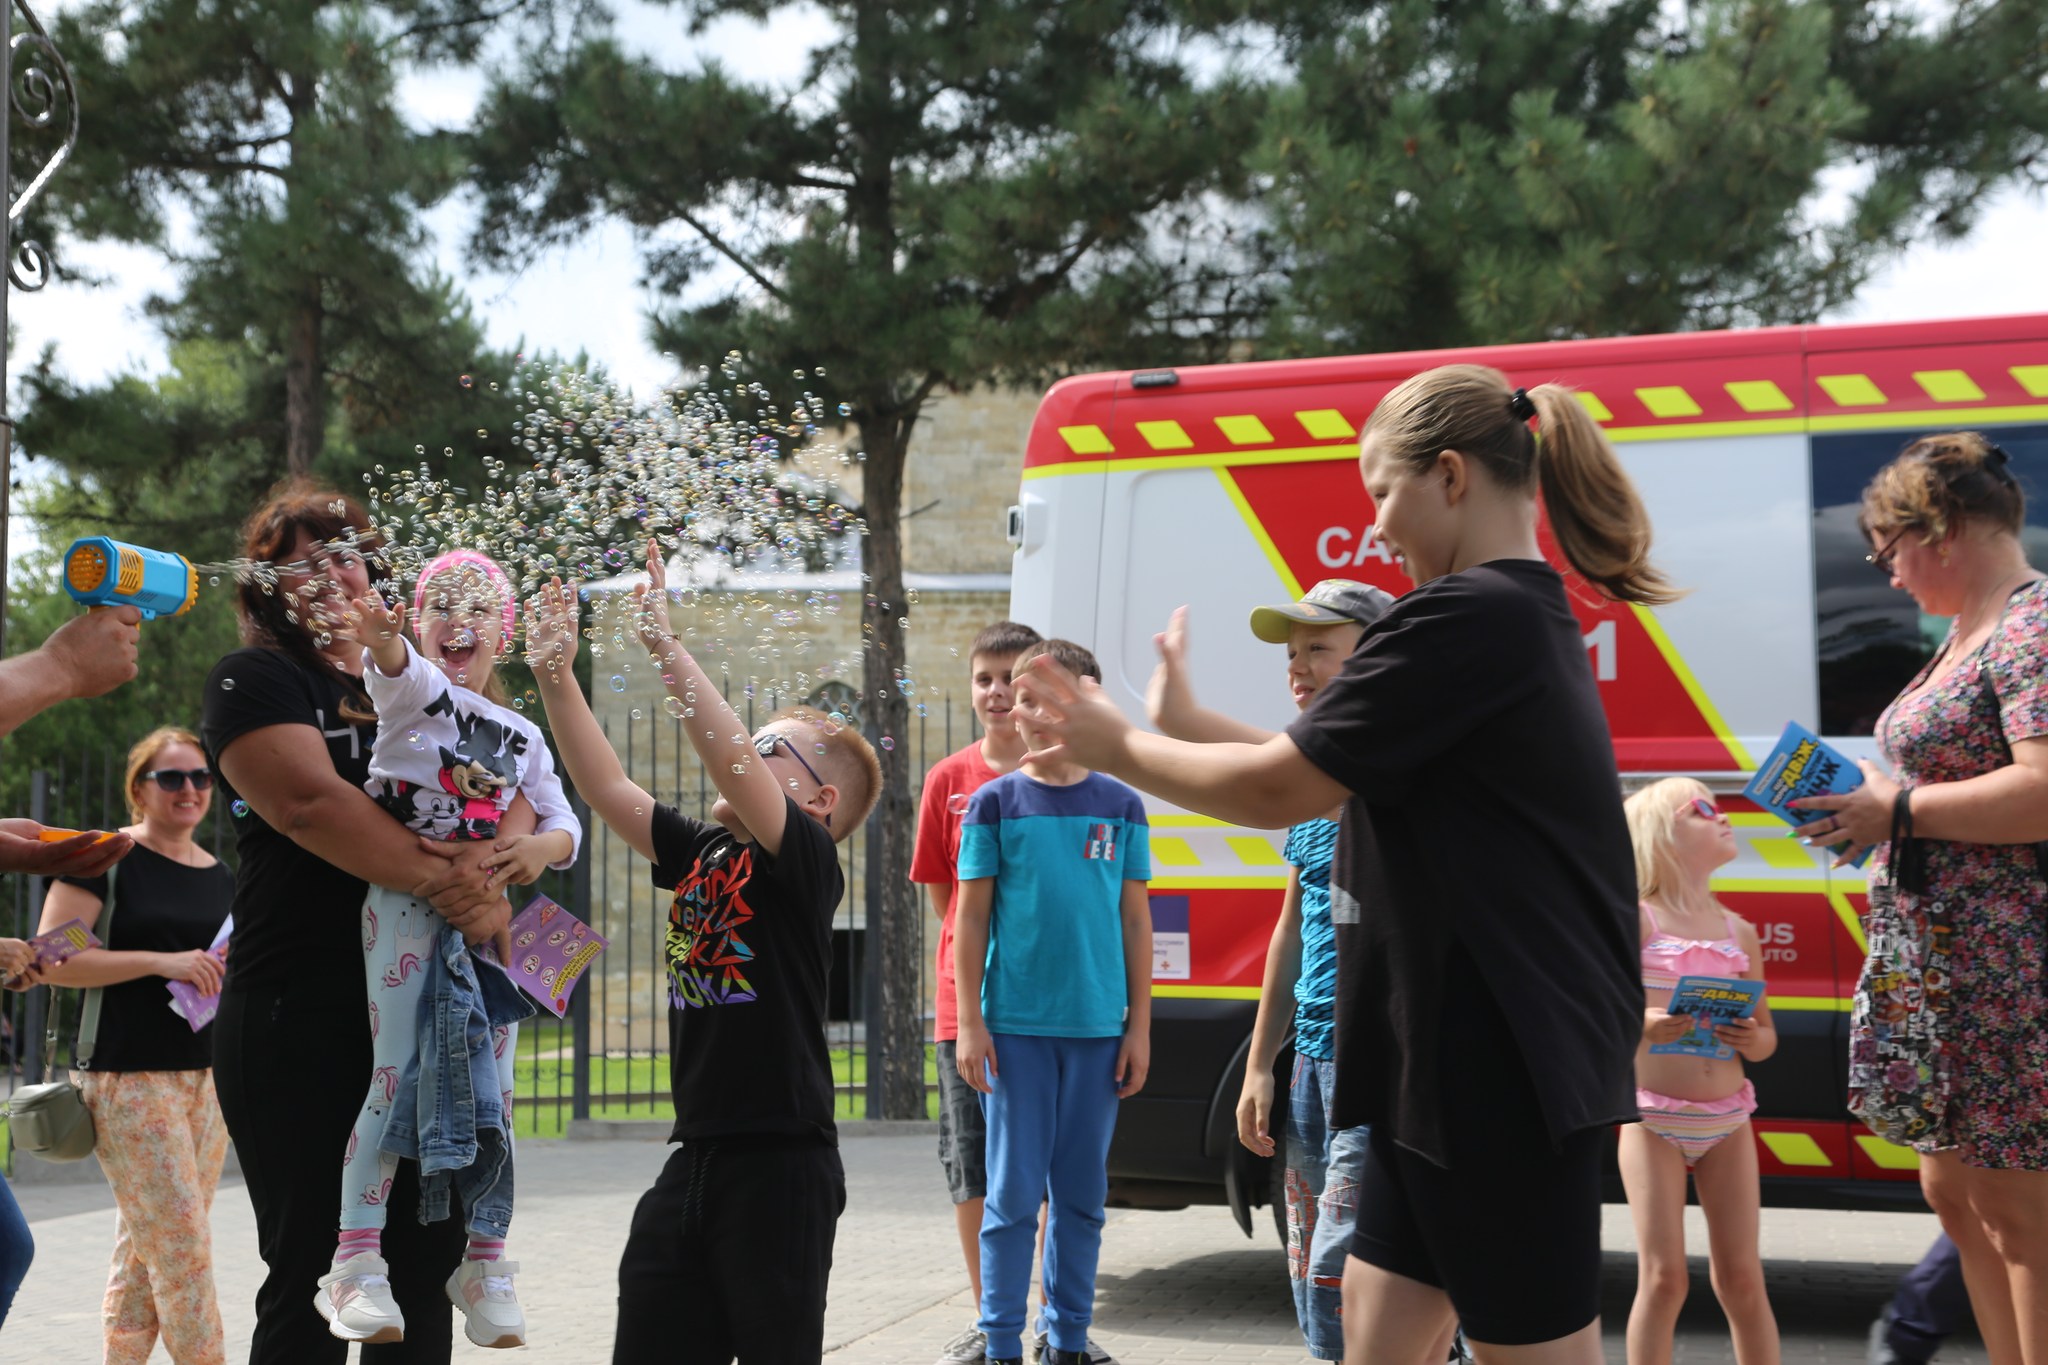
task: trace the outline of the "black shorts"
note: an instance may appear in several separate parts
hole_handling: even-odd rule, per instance
[[[1352,1255],[1372,1265],[1447,1291],[1468,1338],[1495,1345],[1526,1345],[1562,1338],[1587,1326],[1599,1315],[1602,1156],[1612,1137],[1605,1127],[1580,1131],[1553,1147],[1513,1031],[1472,972],[1473,985],[1446,1014],[1442,1038],[1448,1170],[1397,1144],[1378,1127],[1372,1133],[1360,1186]]]

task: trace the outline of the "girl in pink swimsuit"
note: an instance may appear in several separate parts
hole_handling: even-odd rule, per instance
[[[1693,1027],[1689,1016],[1667,1014],[1673,985],[1686,974],[1761,980],[1761,949],[1753,926],[1719,906],[1709,887],[1711,874],[1737,856],[1736,837],[1705,786],[1671,777],[1631,795],[1625,806],[1636,855],[1640,903],[1641,960],[1646,998],[1645,1025],[1635,1064],[1641,1123],[1621,1128],[1619,1157],[1639,1250],[1638,1289],[1627,1328],[1627,1365],[1670,1365],[1675,1327],[1689,1284],[1683,1224],[1689,1172],[1707,1220],[1712,1286],[1730,1323],[1737,1365],[1780,1365],[1779,1336],[1765,1291],[1758,1240],[1760,1193],[1757,1156],[1748,1118],[1757,1105],[1743,1062],[1761,1062],[1774,1052],[1777,1040],[1766,1000],[1760,1000],[1752,1018],[1720,1026],[1716,1033],[1738,1056],[1725,1060],[1648,1052],[1651,1044],[1677,1040]]]

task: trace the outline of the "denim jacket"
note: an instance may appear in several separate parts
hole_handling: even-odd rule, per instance
[[[473,955],[459,930],[447,926],[427,961],[418,1022],[419,1047],[403,1071],[380,1149],[420,1162],[420,1222],[429,1223],[449,1217],[451,1192],[460,1197],[472,1228],[495,1228],[501,1237],[509,1223],[513,1192],[510,1122],[501,1098],[493,1030],[535,1015],[537,1007],[496,964]]]

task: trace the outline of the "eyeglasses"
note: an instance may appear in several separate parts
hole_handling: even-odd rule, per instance
[[[779,747],[787,750],[820,787],[827,785],[787,736],[773,730],[765,730],[752,737],[752,743],[756,752],[764,758],[772,756]]]
[[[1909,526],[1900,530],[1880,549],[1864,557],[1866,562],[1888,577],[1892,576],[1895,547],[1912,528]]]
[[[180,790],[189,782],[194,790],[202,792],[210,790],[213,783],[213,775],[209,769],[203,767],[191,770],[167,769],[151,770],[140,775],[140,779],[153,781],[164,792],[175,792]]]
[[[1701,818],[1710,821],[1718,821],[1724,817],[1715,802],[1705,798],[1694,798],[1687,804],[1692,812]]]

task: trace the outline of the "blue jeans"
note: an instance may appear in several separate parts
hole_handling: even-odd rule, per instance
[[[29,1227],[6,1182],[0,1179],[0,1324],[4,1324],[16,1292],[27,1274],[33,1255],[34,1245]]]
[[[1333,1061],[1296,1055],[1290,1086],[1285,1179],[1289,1274],[1299,1324],[1310,1356],[1324,1360],[1342,1360],[1345,1350],[1340,1316],[1342,1279],[1357,1213],[1359,1182],[1370,1130],[1364,1126],[1335,1130],[1328,1124],[1336,1074]]]
[[[1053,1348],[1084,1351],[1090,1323],[1108,1183],[1106,1161],[1118,1109],[1114,1073],[1121,1037],[1074,1039],[996,1033],[992,1037],[997,1069],[990,1093],[981,1097],[987,1124],[987,1195],[980,1239],[982,1290],[979,1325],[987,1338],[986,1354],[992,1359],[1021,1358],[1038,1213],[1042,1203],[1049,1206],[1042,1275],[1046,1301],[1042,1316]]]

